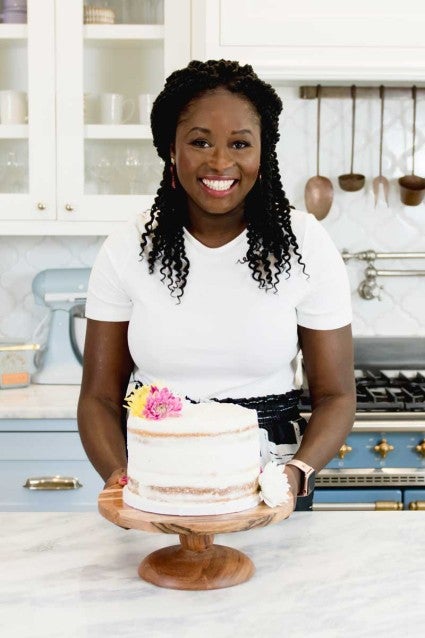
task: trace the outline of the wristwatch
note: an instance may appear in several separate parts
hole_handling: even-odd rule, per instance
[[[297,459],[290,459],[285,465],[291,465],[298,468],[301,472],[301,486],[298,495],[302,497],[307,496],[313,491],[315,484],[315,476],[316,474],[315,469],[303,462]]]

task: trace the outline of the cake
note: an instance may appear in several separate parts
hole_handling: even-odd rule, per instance
[[[127,472],[127,484],[124,488],[123,499],[126,504],[138,509],[155,513],[177,515],[213,515],[236,512],[255,507],[261,500],[258,478],[260,473],[260,438],[256,411],[233,403],[203,402],[194,404],[174,396],[168,389],[155,386],[143,386],[127,397],[127,405],[130,409],[127,426],[128,467]]]

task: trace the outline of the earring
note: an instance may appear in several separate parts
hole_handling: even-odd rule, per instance
[[[175,159],[174,157],[171,157],[170,174],[171,172],[171,185],[172,189],[175,189],[176,187],[175,177],[174,173]]]

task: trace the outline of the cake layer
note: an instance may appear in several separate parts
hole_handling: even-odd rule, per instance
[[[158,501],[138,496],[129,490],[127,485],[123,491],[123,496],[124,502],[132,507],[149,512],[160,514],[183,516],[217,515],[237,512],[246,510],[257,506],[262,501],[257,493],[237,499],[231,499],[224,501],[213,503],[204,502],[192,503]]]

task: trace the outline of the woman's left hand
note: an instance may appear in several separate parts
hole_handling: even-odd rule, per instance
[[[123,488],[127,483],[126,468],[119,468],[113,472],[108,478],[105,484],[104,489]]]

